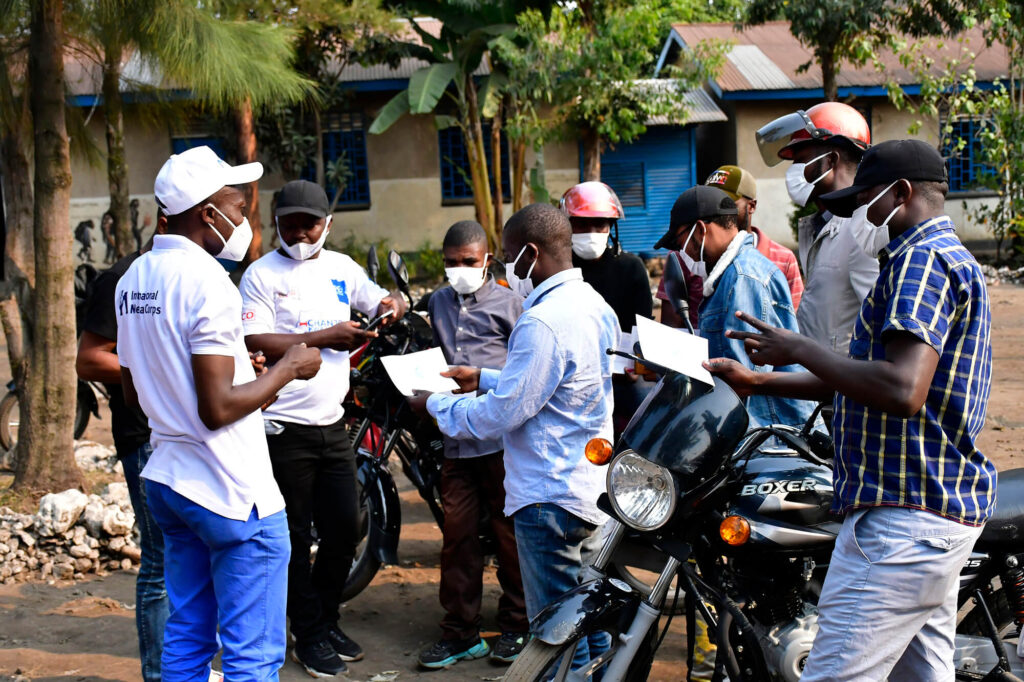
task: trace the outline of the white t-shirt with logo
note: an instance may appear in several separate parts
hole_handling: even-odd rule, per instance
[[[166,485],[184,497],[223,517],[247,521],[254,506],[260,519],[282,510],[285,504],[273,475],[259,409],[220,429],[209,431],[199,417],[192,361],[194,355],[232,356],[235,364],[234,386],[256,380],[245,345],[241,323],[241,297],[221,265],[196,243],[179,235],[156,235],[152,250],[138,258],[119,281],[116,291],[119,362],[130,371],[140,403],[149,420],[154,451],[141,476]]]
[[[321,330],[351,319],[351,307],[372,316],[388,291],[373,283],[359,265],[347,255],[323,249],[316,258],[295,261],[276,250],[263,256],[246,270],[240,285],[242,300],[242,323],[245,336],[272,333],[305,333]],[[308,425],[326,426],[337,422],[343,415],[342,402],[349,391],[349,352],[321,349],[322,364],[317,375],[305,382],[296,382],[298,387],[281,393],[278,398],[264,413],[264,418]]]

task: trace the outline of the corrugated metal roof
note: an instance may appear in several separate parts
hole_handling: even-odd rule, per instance
[[[726,115],[718,106],[708,92],[702,89],[683,91],[682,98],[688,113],[685,123],[719,122],[728,120]],[[642,79],[634,82],[638,87],[653,90],[657,90],[663,93],[671,88],[676,88],[675,83],[668,79]],[[644,122],[649,126],[677,124],[666,116],[651,116]]]
[[[773,90],[778,89],[790,89],[794,87],[793,81],[756,45],[737,45],[732,47],[727,56],[728,60],[747,78],[753,89]]]
[[[724,91],[799,89],[816,89],[822,87],[821,71],[813,61],[813,54],[791,34],[789,24],[782,20],[737,30],[733,23],[673,24],[673,31],[688,46],[709,40],[727,41],[734,44],[715,83]],[[878,55],[884,70],[880,71],[872,64],[857,67],[847,62],[842,63],[837,79],[839,87],[882,86],[890,79],[902,85],[916,84],[918,77],[901,64],[898,55],[889,50],[884,50]],[[1008,73],[1008,55],[1003,45],[986,46],[983,31],[976,27],[964,33],[965,47],[976,55],[973,65],[979,81],[988,81],[1006,77]],[[949,59],[960,56],[959,36],[946,36],[920,40],[908,39],[908,43],[921,43],[923,55],[933,60],[932,72],[937,75]],[[810,61],[811,65],[806,71],[798,72],[799,68]]]

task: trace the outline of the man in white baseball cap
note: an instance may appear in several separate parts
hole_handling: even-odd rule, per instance
[[[231,167],[206,146],[169,157],[155,182],[156,199],[167,218],[166,234],[155,236],[152,250],[137,259],[118,283],[115,297],[118,326],[118,350],[126,402],[140,405],[149,418],[153,453],[141,475],[145,480],[147,502],[165,539],[165,582],[171,609],[165,630],[161,672],[164,680],[207,680],[220,637],[224,675],[233,682],[276,680],[286,652],[285,613],[289,538],[283,499],[273,477],[260,410],[289,381],[314,377],[320,366],[320,352],[303,344],[290,347],[276,364],[257,378],[243,339],[240,295],[214,257],[241,261],[253,236],[244,215],[244,193],[232,185],[256,181],[262,174],[261,163]]]

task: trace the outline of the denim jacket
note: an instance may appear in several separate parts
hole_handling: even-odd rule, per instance
[[[789,372],[804,371],[801,365],[790,365],[776,368],[769,365],[759,367],[754,365],[747,354],[741,340],[726,338],[725,330],[754,331],[751,327],[736,318],[735,311],[743,311],[771,326],[799,332],[796,314],[792,302],[787,280],[777,266],[757,251],[753,236],[748,234],[735,258],[718,280],[713,293],[704,299],[699,309],[700,335],[708,340],[710,358],[723,357],[734,359],[752,370],[762,372]],[[746,400],[751,428],[773,424],[802,425],[812,413],[815,406],[813,402],[772,396],[753,395]]]

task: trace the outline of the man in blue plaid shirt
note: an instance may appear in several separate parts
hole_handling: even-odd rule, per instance
[[[821,197],[831,213],[853,217],[850,224],[862,249],[880,258],[880,276],[863,304],[845,360],[805,337],[765,325],[742,312],[736,314],[759,332],[728,332],[742,341],[755,364],[803,364],[808,373],[754,373],[729,360],[713,359],[706,366],[743,394],[760,393],[835,401],[835,510],[846,514],[819,601],[819,631],[802,676],[802,682],[861,680],[952,681],[958,574],[995,505],[996,470],[975,445],[985,417],[991,382],[990,308],[982,270],[957,237],[943,207],[947,186],[944,162],[936,149],[919,140],[885,141],[865,153],[852,187]]]

